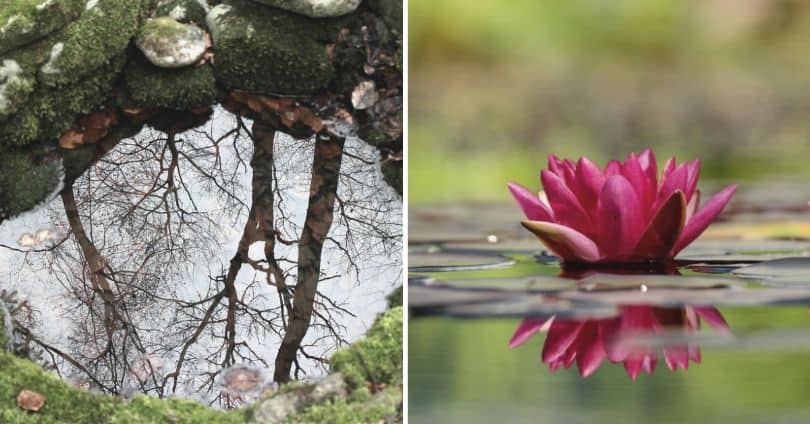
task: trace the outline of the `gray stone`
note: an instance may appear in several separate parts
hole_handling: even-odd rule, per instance
[[[146,22],[136,40],[136,45],[150,62],[156,66],[166,68],[177,68],[191,65],[199,61],[206,49],[204,31],[197,26],[180,23],[169,17],[159,17]]]
[[[292,415],[297,413],[314,404],[320,404],[336,398],[344,398],[347,394],[347,388],[345,380],[341,373],[333,373],[312,385],[305,385],[289,389],[276,394],[269,398],[257,402],[253,414],[253,422],[270,424],[282,422]]]
[[[324,17],[333,17],[347,14],[356,10],[362,0],[254,0],[252,1],[280,8],[311,17],[319,18]]]

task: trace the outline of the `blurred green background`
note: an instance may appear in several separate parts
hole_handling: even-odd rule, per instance
[[[409,193],[411,205],[448,203],[463,200],[508,200],[505,182],[512,179],[537,188],[539,170],[545,166],[548,152],[568,157],[588,156],[602,163],[648,146],[655,148],[660,160],[674,154],[681,158],[702,157],[704,178],[744,180],[810,174],[810,2],[795,0],[588,0],[559,1],[517,0],[508,1],[410,0],[409,14]]]

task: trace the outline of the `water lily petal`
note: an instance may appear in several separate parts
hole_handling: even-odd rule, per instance
[[[701,194],[701,190],[695,190],[691,198],[688,202],[686,209],[686,221],[688,222],[698,209],[700,204]]]
[[[577,162],[576,185],[578,189],[578,194],[580,202],[587,212],[592,211],[592,219],[595,215],[595,209],[597,204],[598,196],[602,189],[606,178],[598,166],[588,159],[583,157]]]
[[[574,342],[584,324],[583,322],[569,321],[561,321],[555,320],[551,325],[546,338],[541,355],[542,361],[550,364],[558,360],[563,359],[569,348]]]
[[[616,175],[607,178],[598,202],[599,230],[598,247],[612,259],[621,259],[628,255],[637,244],[646,225],[643,221],[638,198],[634,189],[627,179],[620,175]]]
[[[586,236],[572,228],[550,222],[538,221],[527,221],[522,221],[522,225],[537,236],[547,247],[564,260],[576,262],[594,262],[600,260],[600,253],[596,244]]]
[[[639,154],[638,159],[640,164],[642,168],[651,180],[657,180],[657,162],[654,153],[650,148],[646,148]],[[655,186],[657,187],[657,183]]]
[[[678,240],[683,229],[686,219],[686,214],[685,195],[680,191],[675,191],[670,197],[661,207],[650,223],[633,251],[633,256],[638,258],[653,259],[666,258]]]
[[[726,321],[722,315],[716,308],[712,307],[693,307],[694,310],[699,317],[707,322],[712,327],[721,331],[725,333],[731,333],[730,328]]]
[[[620,174],[621,167],[621,163],[620,162],[615,160],[612,160],[607,163],[605,168],[604,175],[607,177]]]
[[[675,168],[662,179],[661,186],[658,192],[657,206],[661,204],[675,191],[680,190],[686,194],[688,178],[688,171],[685,163]]]
[[[674,156],[667,160],[663,169],[661,180],[662,183],[676,167],[676,159]]]
[[[596,322],[592,322],[588,325],[587,332],[583,329],[583,334],[579,337],[582,341],[578,347],[577,360],[577,366],[582,377],[587,377],[595,372],[599,367],[603,361],[606,355],[598,330],[599,326]]]
[[[551,324],[553,317],[544,320],[532,319],[523,319],[515,331],[508,344],[509,348],[514,348],[524,343],[536,333],[542,330],[546,326]]]
[[[686,224],[684,230],[681,235],[673,250],[673,256],[697,238],[709,225],[723,209],[735,192],[737,187],[736,185],[730,185],[716,194],[703,205]]]
[[[576,196],[565,183],[563,179],[555,174],[544,170],[541,174],[541,180],[552,209],[553,215],[557,223],[571,227],[585,234],[590,235],[594,229],[589,215],[585,211]]]
[[[700,170],[700,162],[699,158],[694,160],[686,163],[687,177],[687,184],[685,193],[688,201],[690,201],[696,189],[697,183],[699,178]]]
[[[656,188],[651,187],[647,187],[647,178],[636,156],[631,153],[627,159],[622,165],[620,170],[621,174],[628,181],[635,191],[642,209],[645,214],[651,205]]]
[[[562,162],[556,155],[550,154],[548,157],[548,170],[559,176],[562,176]]]
[[[669,370],[675,371],[680,368],[685,370],[688,369],[689,353],[686,346],[671,346],[663,349],[665,361]]]
[[[627,373],[631,380],[635,381],[637,377],[641,370],[643,363],[643,358],[629,358],[624,361],[624,366]]]
[[[513,182],[509,182],[508,187],[511,193],[521,208],[528,219],[536,221],[553,221],[553,216],[551,210],[535,195],[529,190],[523,186]]]

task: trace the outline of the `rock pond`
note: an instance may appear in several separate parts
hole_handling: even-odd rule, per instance
[[[188,0],[118,2],[110,0],[0,0],[0,282],[5,330],[0,391],[40,390],[46,399],[39,418],[77,422],[144,422],[166,416],[218,418],[231,421],[290,422],[351,413],[395,420],[401,404],[401,365],[389,357],[401,357],[401,307],[387,310],[385,296],[401,284],[402,97],[402,3],[385,1],[225,1],[212,4]],[[26,412],[3,402],[0,414],[13,420]],[[162,403],[141,396],[192,398]],[[25,369],[17,380],[7,373],[16,368]],[[199,405],[236,410],[226,414]]]

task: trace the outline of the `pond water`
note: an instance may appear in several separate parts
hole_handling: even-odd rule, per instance
[[[98,152],[110,150],[90,163],[85,160],[81,175],[70,176],[80,164],[79,156],[62,155],[68,179],[64,192],[35,210],[0,224],[0,286],[3,303],[18,323],[10,348],[30,357],[72,383],[96,391],[127,396],[141,392],[159,396],[182,396],[225,407],[241,405],[272,384],[274,361],[289,321],[291,296],[299,273],[299,243],[308,213],[311,181],[328,177],[312,174],[316,139],[297,140],[280,132],[260,142],[252,122],[217,107],[206,124],[171,136],[147,127],[111,146],[97,146]],[[291,365],[293,379],[307,379],[325,374],[330,354],[363,335],[386,304],[385,296],[401,283],[401,199],[382,179],[378,151],[355,137],[347,137],[339,170],[333,223],[323,244],[319,269],[310,270],[318,281],[312,323]],[[247,220],[258,212],[271,222],[276,240],[269,253],[258,222]],[[229,393],[230,386],[248,386],[254,390]],[[256,146],[269,146],[262,155],[254,155]]]
[[[461,204],[449,207],[411,208],[409,220],[409,415],[411,422],[609,422],[731,422],[735,423],[810,422],[810,211],[806,204],[810,191],[806,184],[782,181],[744,184],[719,221],[677,258],[677,263],[665,269],[562,270],[555,258],[543,251],[543,246],[520,227],[521,212],[513,204]]]

